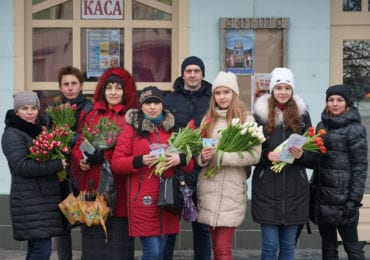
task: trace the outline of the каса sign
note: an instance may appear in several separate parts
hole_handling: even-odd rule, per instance
[[[123,19],[123,0],[81,0],[81,5],[82,19]]]

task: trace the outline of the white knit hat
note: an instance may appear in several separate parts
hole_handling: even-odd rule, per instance
[[[271,93],[274,87],[279,84],[284,83],[285,83],[291,86],[294,91],[295,87],[294,76],[291,70],[287,68],[275,68],[271,73],[271,77],[269,87],[270,93]]]
[[[235,94],[239,95],[239,89],[237,81],[237,78],[235,74],[231,72],[228,72],[220,71],[217,75],[213,83],[212,88],[212,94],[216,88],[219,87],[226,87],[232,90]]]

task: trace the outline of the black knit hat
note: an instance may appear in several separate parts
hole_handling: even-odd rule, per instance
[[[195,56],[189,56],[182,62],[181,67],[181,75],[182,77],[185,70],[188,65],[198,65],[202,72],[204,78],[205,74],[205,66],[202,60],[199,58]]]
[[[333,95],[337,95],[342,96],[345,100],[348,106],[350,106],[352,103],[351,99],[350,90],[348,86],[344,85],[332,85],[334,86],[330,86],[326,91],[326,101],[328,101],[328,98]]]
[[[140,103],[142,104],[150,101],[163,103],[164,98],[163,93],[161,90],[154,86],[147,86],[149,87],[145,87],[141,92],[140,97]]]

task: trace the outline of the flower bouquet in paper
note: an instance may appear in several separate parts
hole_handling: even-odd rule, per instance
[[[96,149],[102,150],[112,148],[116,143],[118,138],[122,131],[122,130],[114,121],[110,121],[109,118],[101,117],[97,125],[93,126],[89,126],[85,125],[82,131],[84,138],[84,142],[89,144]]]
[[[179,153],[181,152],[186,154],[186,163],[188,164],[193,155],[199,153],[202,149],[202,133],[205,128],[210,122],[210,120],[207,120],[198,128],[195,127],[195,122],[192,118],[189,122],[186,127],[181,129],[177,132],[172,133],[172,134],[168,141],[168,146],[164,152],[158,157],[158,161],[154,163],[155,165],[152,174],[154,173],[155,175],[160,176],[168,169],[168,165],[166,165],[165,160],[165,153]]]
[[[319,132],[315,135],[315,127],[311,127],[300,137],[304,139],[302,149],[306,151],[326,153],[326,148],[323,143],[322,136],[327,132],[323,129],[319,130]],[[287,165],[293,163],[294,160],[288,152],[289,146],[296,144],[289,142],[297,135],[293,135],[286,140],[273,150],[275,152],[281,152],[280,157],[282,161],[276,162],[272,162],[271,169],[276,173],[280,173],[283,168]]]
[[[228,127],[220,132],[221,136],[216,147],[217,159],[217,164],[216,168],[211,168],[207,170],[204,176],[205,178],[209,178],[214,176],[219,168],[221,170],[221,162],[222,156],[224,152],[237,152],[242,159],[243,157],[242,152],[247,151],[253,156],[252,148],[257,145],[262,144],[266,140],[264,136],[262,126],[258,126],[256,122],[246,122],[242,125],[239,118],[233,118],[231,122]]]
[[[43,127],[42,131],[33,141],[33,145],[29,149],[30,153],[29,157],[38,161],[42,162],[50,160],[59,159],[66,160],[66,154],[69,154],[71,149],[70,145],[70,141],[74,133],[70,127],[74,125],[75,121],[74,112],[76,108],[73,104],[72,106],[68,103],[62,104],[53,106],[49,106],[46,110],[51,118],[54,126],[50,129]],[[58,173],[58,180],[61,181],[65,180],[67,176],[67,170],[63,170]]]

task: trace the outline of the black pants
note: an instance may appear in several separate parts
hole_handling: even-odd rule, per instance
[[[128,219],[123,217],[108,217],[106,225],[107,225],[107,235],[108,240],[106,242],[106,237],[101,225],[93,225],[89,227],[85,225],[81,225],[82,241],[82,260],[98,259],[113,260],[134,260],[134,238],[128,236]]]
[[[341,236],[344,248],[348,255],[348,259],[364,259],[362,248],[364,244],[358,241],[358,237],[357,224],[353,225],[340,226],[324,225],[318,225],[319,229],[320,235],[322,239],[322,258],[326,260],[333,259],[338,259],[338,254],[337,247],[338,249],[337,230],[340,236]]]

